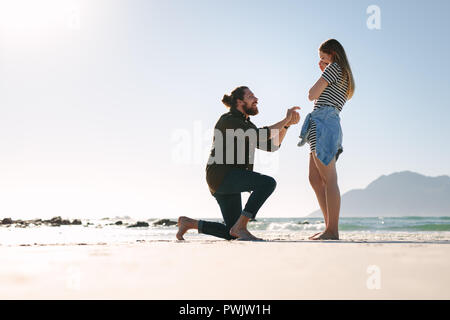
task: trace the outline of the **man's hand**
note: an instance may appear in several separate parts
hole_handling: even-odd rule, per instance
[[[287,130],[284,129],[284,126],[288,126],[292,124],[297,124],[300,119],[300,115],[295,111],[301,109],[300,107],[296,106],[295,106],[289,109],[288,109],[288,110],[285,118],[277,123],[269,127],[270,131],[270,139],[275,139],[272,141],[276,147],[280,146],[286,134]]]
[[[300,116],[298,112],[294,112],[292,116],[291,121],[286,125],[288,126],[296,124],[298,124],[300,120]]]
[[[288,109],[286,117],[286,125],[288,126],[299,123],[300,119],[300,115],[299,114],[296,110],[300,110],[301,108],[297,106],[291,107],[293,108]]]

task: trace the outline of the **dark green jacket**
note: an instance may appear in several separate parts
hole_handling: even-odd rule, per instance
[[[216,123],[214,133],[213,144],[206,168],[206,179],[211,193],[214,194],[228,171],[234,168],[238,168],[246,170],[253,171],[255,148],[272,152],[278,150],[280,146],[276,146],[270,138],[270,129],[267,127],[258,128],[251,122],[249,116],[246,120],[246,116],[235,108],[231,108],[230,111],[222,115]],[[231,130],[227,134],[227,129]],[[222,150],[217,150],[221,147]]]

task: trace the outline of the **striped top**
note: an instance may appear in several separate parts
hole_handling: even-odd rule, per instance
[[[336,107],[340,112],[347,100],[348,79],[344,79],[342,75],[342,71],[340,66],[335,62],[326,67],[323,72],[322,77],[327,81],[329,85],[325,89],[320,96],[316,101],[314,107],[314,111],[322,105],[330,105]]]

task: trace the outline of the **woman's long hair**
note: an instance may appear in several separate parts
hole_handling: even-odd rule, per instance
[[[335,62],[340,66],[343,73],[343,77],[348,79],[347,99],[350,100],[354,94],[355,86],[354,80],[351,68],[346,55],[345,51],[343,47],[337,40],[333,39],[329,39],[321,44],[319,51],[332,56],[333,62]]]

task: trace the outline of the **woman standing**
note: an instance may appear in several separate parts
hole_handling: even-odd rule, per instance
[[[330,39],[321,44],[319,51],[319,67],[323,73],[319,79],[309,91],[309,100],[315,102],[313,112],[308,115],[302,128],[300,146],[307,142],[310,146],[309,180],[315,192],[325,220],[325,230],[310,237],[313,240],[339,240],[338,225],[340,206],[340,193],[337,181],[336,162],[342,150],[342,132],[339,114],[346,102],[353,96],[355,85],[351,69],[344,48],[336,39]]]

